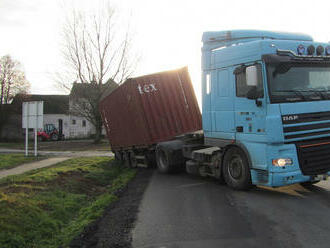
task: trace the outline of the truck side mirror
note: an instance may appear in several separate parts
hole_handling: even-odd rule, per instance
[[[246,80],[247,86],[254,86],[256,87],[258,83],[258,75],[257,66],[253,65],[254,66],[250,66],[246,67]]]
[[[252,65],[254,66],[250,66],[246,67],[246,83],[249,88],[248,92],[247,93],[247,98],[256,101],[256,104],[259,108],[262,104],[262,102],[257,99],[260,97],[261,97],[260,91],[258,88],[258,69],[256,65]]]

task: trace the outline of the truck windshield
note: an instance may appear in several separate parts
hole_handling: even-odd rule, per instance
[[[311,101],[330,100],[330,65],[322,65],[285,63],[281,63],[276,65],[269,64],[267,69],[269,84],[268,84],[271,101],[273,103],[305,101]]]

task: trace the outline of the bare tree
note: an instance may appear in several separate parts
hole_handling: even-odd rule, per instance
[[[26,80],[25,75],[21,67],[21,65],[18,61],[14,60],[8,55],[7,55],[0,58],[0,135],[3,127],[8,120],[13,109],[8,105],[17,94],[26,94],[30,87],[30,83]]]
[[[21,68],[21,64],[17,61],[12,59],[9,55],[7,55],[0,58],[0,104],[9,104],[15,95],[19,93],[25,93],[30,89],[30,85],[26,79],[24,73]]]
[[[71,113],[79,116],[83,116],[93,124],[96,130],[95,143],[100,141],[102,126],[102,122],[99,110],[99,103],[106,88],[113,88],[128,78],[132,73],[136,64],[136,57],[131,54],[131,37],[128,25],[126,28],[119,20],[118,14],[112,6],[106,5],[96,13],[91,14],[87,14],[81,11],[73,10],[71,14],[67,20],[63,29],[64,41],[64,47],[63,52],[65,63],[70,68],[69,73],[74,76],[75,83],[71,91],[72,100],[71,109]],[[70,87],[66,81],[63,86]]]

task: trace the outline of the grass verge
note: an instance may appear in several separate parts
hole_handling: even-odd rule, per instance
[[[38,150],[43,151],[110,151],[111,149],[108,141],[103,139],[100,143],[96,144],[91,140],[66,140],[64,141],[52,141],[38,142]],[[0,148],[9,149],[18,149],[23,150],[25,149],[24,142],[20,141],[22,142],[7,142],[1,143],[0,141]],[[34,142],[30,140],[29,145],[29,149],[32,150],[34,149]]]
[[[110,158],[98,157],[91,158],[77,158],[68,160],[51,167],[40,169],[16,176],[11,176],[0,180],[0,247],[67,247],[72,239],[78,235],[83,229],[87,225],[102,215],[104,210],[109,204],[117,199],[115,192],[126,185],[135,175],[135,171],[131,169],[121,167]]]
[[[40,157],[25,157],[24,154],[14,154],[10,153],[12,154],[0,154],[0,170],[12,168],[16,167],[24,163],[31,162],[40,159]]]

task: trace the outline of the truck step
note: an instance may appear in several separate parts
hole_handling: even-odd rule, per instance
[[[218,147],[208,147],[210,148],[205,148],[198,150],[196,150],[192,153],[200,153],[208,155],[212,155],[214,152],[219,151],[220,151],[220,148]]]
[[[198,150],[193,151],[192,156],[194,160],[201,161],[201,162],[210,160],[212,155],[216,152],[220,151],[222,150],[218,147],[208,147],[210,148],[205,148]]]

